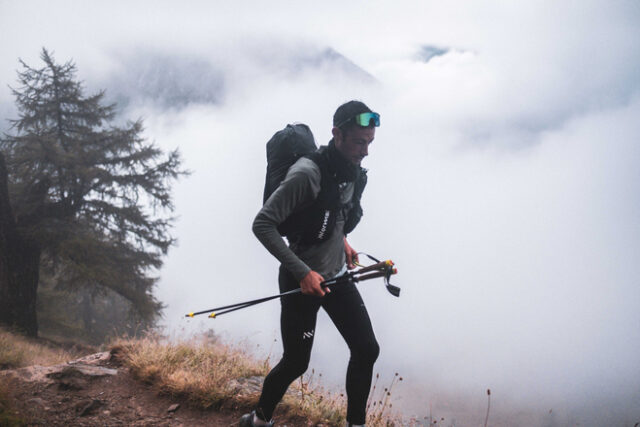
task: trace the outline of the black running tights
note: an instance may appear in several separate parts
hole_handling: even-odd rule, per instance
[[[282,398],[290,384],[307,370],[310,358],[315,331],[317,312],[322,305],[346,342],[351,353],[346,376],[346,391],[348,400],[347,421],[354,424],[364,424],[366,420],[366,404],[369,394],[374,363],[378,356],[379,349],[365,305],[355,285],[351,284],[332,286],[332,292],[321,298],[300,294],[295,294],[281,298],[281,331],[284,350],[282,359],[270,372],[265,379],[257,410],[258,414],[266,420],[270,420],[277,404]],[[280,292],[284,292],[299,287],[299,283],[281,266],[279,277]]]

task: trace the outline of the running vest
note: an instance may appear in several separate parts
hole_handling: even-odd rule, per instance
[[[344,229],[345,235],[353,231],[361,219],[363,212],[360,202],[361,197],[367,182],[367,170],[357,165],[353,195],[350,201],[343,204],[340,199],[340,184],[347,184],[349,180],[341,179],[331,160],[330,149],[334,150],[334,156],[339,155],[334,147],[322,146],[316,151],[305,156],[317,164],[321,172],[321,188],[314,202],[309,206],[289,216],[278,228],[280,234],[286,236],[289,242],[308,244],[321,242],[327,239],[333,232],[336,224],[337,216],[341,210],[346,214]]]

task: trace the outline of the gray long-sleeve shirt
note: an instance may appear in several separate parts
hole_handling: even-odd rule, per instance
[[[344,212],[338,212],[336,224],[331,235],[323,242],[305,245],[301,244],[292,244],[288,247],[276,228],[289,217],[292,213],[297,212],[311,205],[317,197],[321,187],[321,172],[319,167],[313,160],[302,158],[291,166],[283,182],[269,198],[258,213],[253,223],[253,232],[270,253],[280,261],[287,270],[291,272],[295,279],[301,281],[312,269],[327,279],[334,277],[344,268],[346,259],[344,248],[344,228],[345,216]],[[340,195],[342,203],[346,203],[353,197],[354,183],[348,183],[340,186]]]

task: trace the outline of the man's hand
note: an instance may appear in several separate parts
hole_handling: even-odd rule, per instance
[[[320,285],[325,279],[318,273],[312,270],[303,278],[304,279],[300,282],[300,286],[303,294],[317,296],[321,297],[330,292],[330,288],[324,288]]]
[[[356,264],[358,262],[358,258],[357,251],[352,248],[347,241],[346,237],[344,237],[344,241],[345,251],[347,263],[347,267],[350,271],[356,267],[355,262]]]

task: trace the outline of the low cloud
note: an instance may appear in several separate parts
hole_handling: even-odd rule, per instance
[[[165,320],[177,334],[211,327],[232,337],[246,337],[266,354],[279,352],[278,303],[266,304],[215,320],[185,320],[184,312],[275,293],[277,264],[251,234],[250,224],[261,203],[265,163],[264,145],[275,131],[296,120],[310,124],[319,143],[329,141],[332,111],[345,100],[362,99],[383,116],[365,166],[370,169],[363,222],[350,238],[355,248],[395,260],[401,273],[393,279],[404,289],[399,300],[374,283],[361,285],[383,351],[377,367],[385,375],[399,370],[406,382],[397,389],[398,405],[423,416],[431,402],[434,412],[476,420],[486,404],[486,388],[492,388],[496,406],[491,414],[507,426],[513,411],[528,407],[530,425],[561,424],[602,425],[637,421],[637,401],[640,391],[638,288],[640,241],[640,145],[640,112],[638,7],[629,2],[586,1],[579,5],[548,2],[508,5],[498,2],[449,6],[436,2],[396,2],[393,7],[374,1],[367,11],[347,5],[336,15],[337,1],[317,5],[317,14],[303,14],[279,2],[253,8],[243,3],[239,8],[196,3],[192,9],[173,11],[164,4],[150,12],[155,22],[132,25],[148,10],[139,2],[126,14],[119,5],[100,6],[108,16],[122,16],[121,33],[106,30],[114,21],[94,23],[99,30],[88,45],[73,44],[68,31],[46,31],[47,38],[32,31],[2,52],[3,82],[18,56],[27,57],[46,42],[60,61],[73,56],[86,83],[122,76],[133,88],[126,95],[145,88],[133,81],[153,60],[123,60],[130,44],[155,55],[176,77],[157,87],[193,90],[194,101],[167,108],[176,98],[159,93],[161,101],[143,93],[140,103],[131,103],[127,114],[144,117],[148,136],[167,149],[179,146],[193,175],[176,185],[178,247],[169,252],[157,296],[168,305]],[[337,361],[348,361],[348,351],[326,317],[321,314],[312,363],[333,386],[344,381]],[[35,12],[30,7],[1,3],[18,17]],[[274,17],[291,23],[289,27],[270,31]],[[174,31],[176,22],[193,24],[182,33]],[[16,25],[2,26],[3,35],[17,32]],[[195,80],[205,82],[199,95]],[[83,23],[68,27],[80,32]],[[214,92],[214,98],[196,98]]]

